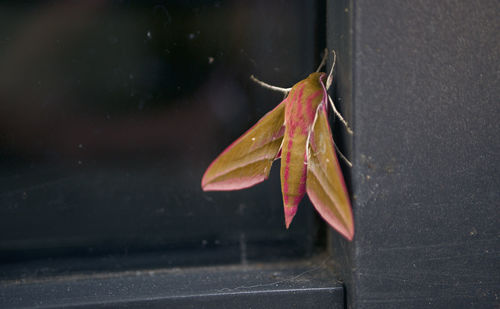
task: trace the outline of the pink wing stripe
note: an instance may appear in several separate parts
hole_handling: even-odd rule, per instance
[[[210,183],[203,186],[204,191],[229,191],[243,189],[248,188],[254,185],[264,181],[267,177],[259,175],[255,177],[243,177],[236,179],[230,179],[214,183]]]
[[[307,192],[310,199],[314,206],[323,219],[329,223],[332,227],[349,240],[352,240],[354,233],[354,226],[352,223],[353,231],[349,231],[335,215],[329,210],[329,206],[322,203],[320,199],[316,196],[315,192],[307,190]]]
[[[212,179],[216,179],[219,177],[246,166],[247,166],[253,163],[259,162],[265,160],[272,160],[277,156],[273,155],[271,155],[265,156],[267,155],[262,155],[262,156],[251,159],[253,160],[249,160],[247,159],[246,161],[234,166],[233,168],[225,170],[222,172],[215,174],[212,178]],[[202,185],[205,189],[206,184],[204,183],[206,182],[205,178],[203,178]],[[234,181],[239,181],[236,179],[234,179]]]

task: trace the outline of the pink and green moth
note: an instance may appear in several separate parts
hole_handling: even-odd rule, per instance
[[[319,71],[326,61],[327,50],[325,56],[318,70],[290,88],[282,88],[271,86],[252,77],[256,82],[267,88],[285,93],[286,97],[279,105],[265,115],[252,127],[223,151],[208,167],[202,179],[202,190],[207,191],[227,191],[248,188],[267,179],[273,162],[277,159],[281,159],[281,183],[286,227],[288,228],[297,211],[298,205],[306,192],[315,208],[327,223],[347,239],[352,240],[354,233],[354,225],[349,197],[337,158],[327,115],[328,103],[351,134],[344,119],[340,116],[327,92],[332,82],[332,75],[335,62],[335,54],[333,50],[334,60],[329,76]]]

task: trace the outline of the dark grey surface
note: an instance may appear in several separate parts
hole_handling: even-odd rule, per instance
[[[499,64],[500,42],[498,33],[500,5],[499,1],[362,1],[344,2],[345,10],[332,8],[342,2],[330,3],[328,19],[352,21],[353,46],[352,69],[352,101],[344,103],[352,107],[352,122],[354,126],[352,184],[356,232],[353,244],[348,244],[334,236],[333,241],[336,260],[344,268],[341,275],[347,282],[349,308],[493,308],[499,306],[500,276],[499,249],[500,223],[499,212],[500,190]],[[339,59],[350,59],[344,45],[349,45],[350,28],[340,27],[334,21],[328,30],[329,46],[340,50]],[[349,64],[340,63],[337,79],[341,91],[349,91]]]
[[[250,73],[269,83],[287,87],[306,77],[318,64],[324,41],[324,1],[86,1],[21,3],[13,1],[0,1],[0,204],[0,308],[108,307],[151,308],[343,308],[344,292],[323,259],[300,263],[290,262],[299,258],[307,258],[324,249],[324,235],[318,231],[322,226],[309,202],[304,200],[290,229],[285,229],[279,179],[279,166],[275,166],[268,181],[252,188],[235,192],[201,192],[200,183],[205,168],[228,145],[283,99],[282,95],[260,87],[249,79]],[[266,265],[251,264],[264,261],[281,263]],[[217,267],[236,263],[240,266]]]
[[[56,308],[61,307],[84,308],[116,308],[280,308],[344,308],[344,295],[342,285],[335,281],[328,260],[323,257],[312,260],[261,265],[261,264],[214,267],[160,269],[100,274],[86,274],[51,277],[42,280],[0,281],[0,308]]]
[[[278,162],[274,166],[269,180],[252,188],[231,192],[202,192],[201,178],[208,165],[226,147],[281,101],[281,94],[262,88],[248,78],[251,73],[270,83],[287,87],[305,77],[315,68],[323,45],[316,47],[317,4],[305,1],[233,1],[86,1],[21,3],[14,1],[0,1],[0,177],[0,278],[9,272],[12,264],[41,259],[77,258],[137,254],[157,254],[163,257],[153,264],[161,266],[209,265],[238,262],[241,258],[240,246],[245,246],[245,258],[249,260],[267,260],[311,256],[317,240],[318,224],[312,206],[304,200],[290,229],[285,229]]]

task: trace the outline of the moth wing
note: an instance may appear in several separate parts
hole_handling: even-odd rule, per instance
[[[267,179],[268,178],[271,166],[277,155],[280,150],[284,132],[284,115],[286,99],[276,107],[265,115],[251,128],[223,151],[211,164],[207,169],[202,179],[202,189],[205,191],[220,191],[237,190],[250,187]]]
[[[322,103],[316,112],[316,119],[313,126],[309,140],[308,151],[306,190],[311,201],[316,209],[320,214],[332,227],[349,240],[352,240],[354,233],[354,226],[352,212],[348,194],[343,177],[335,152],[334,145],[328,120],[325,107]]]

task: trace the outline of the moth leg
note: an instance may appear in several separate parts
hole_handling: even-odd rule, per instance
[[[334,141],[334,146],[337,152],[341,158],[343,160],[344,160],[347,165],[352,168],[352,164],[346,157],[339,149],[335,142]]]
[[[347,132],[352,135],[353,133],[353,132],[350,128],[348,124],[342,116],[338,111],[335,106],[333,102],[333,101],[329,95],[328,94],[328,99],[331,106],[335,115],[336,115],[346,128]]]
[[[262,81],[261,81],[252,75],[249,78],[261,86],[268,89],[275,91],[281,92],[285,94],[286,95],[290,92],[292,88],[284,88],[270,85]]]

